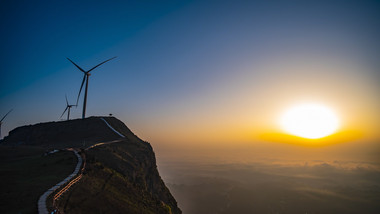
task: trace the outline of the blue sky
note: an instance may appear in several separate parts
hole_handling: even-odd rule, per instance
[[[346,89],[348,94],[361,98],[355,102],[369,103],[375,108],[379,104],[377,96],[379,73],[380,4],[376,1],[270,1],[136,1],[1,1],[0,6],[0,18],[2,47],[0,52],[1,68],[0,114],[5,114],[9,109],[15,108],[3,124],[3,134],[20,125],[58,120],[65,107],[65,93],[72,104],[75,101],[83,75],[65,57],[68,57],[86,70],[113,56],[119,57],[105,64],[93,71],[89,84],[88,115],[105,115],[112,113],[124,122],[142,138],[152,141],[178,141],[178,138],[163,138],[172,132],[183,133],[187,131],[197,133],[202,131],[187,129],[202,124],[202,129],[213,128],[213,123],[204,121],[239,123],[233,119],[246,116],[254,118],[267,106],[257,97],[278,98],[266,93],[274,88],[278,89],[277,94],[283,90],[272,84],[287,82],[288,78],[304,83],[306,79],[316,75],[343,84],[333,98],[316,91],[325,87],[321,85],[314,88],[294,88],[295,92],[306,90],[313,97],[332,99],[343,96]],[[333,73],[325,71],[301,71],[297,73],[267,68],[275,64],[279,66],[289,62],[299,64],[310,62],[306,67],[326,66],[330,63],[339,68]],[[82,99],[79,107],[71,112],[74,118],[81,117]],[[242,110],[241,105],[249,106],[253,111]],[[341,101],[341,106],[355,101]],[[343,69],[344,65],[360,69]],[[260,108],[255,100],[260,100]]]

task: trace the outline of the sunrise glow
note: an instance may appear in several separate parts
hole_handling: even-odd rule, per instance
[[[280,121],[283,130],[290,134],[301,137],[311,139],[316,139],[328,136],[336,132],[339,126],[339,122],[338,118],[334,112],[329,108],[323,105],[317,104],[301,104],[293,107],[287,110],[283,115]]]

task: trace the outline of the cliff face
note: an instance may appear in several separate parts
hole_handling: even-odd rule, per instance
[[[66,213],[168,213],[181,213],[175,200],[163,182],[159,175],[156,165],[154,152],[148,143],[139,143],[122,141],[120,142],[96,147],[85,151],[87,162],[86,170],[82,181],[71,190],[69,194],[65,195],[59,202],[59,207]]]
[[[88,148],[89,144],[93,145],[97,143],[105,142],[106,143],[117,139],[120,141],[93,147],[93,148],[82,150],[86,158],[86,165],[83,177],[78,184],[74,185],[67,194],[63,195],[57,202],[58,208],[65,213],[171,213],[176,214],[181,212],[177,205],[176,201],[162,180],[157,169],[155,155],[150,144],[141,140],[128,129],[121,121],[111,117],[104,118],[112,127],[126,137],[122,138],[116,134],[99,118],[94,117],[83,120],[76,120],[65,122],[48,123],[40,124],[18,128],[11,132],[9,136],[5,139],[3,143],[9,145],[21,144],[49,146],[47,147],[83,146],[83,136],[87,139],[88,144],[85,146]],[[79,131],[87,130],[89,133],[76,133]]]

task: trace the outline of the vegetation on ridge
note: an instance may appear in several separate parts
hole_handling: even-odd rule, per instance
[[[45,149],[34,147],[16,147],[0,146],[0,187],[1,191],[0,198],[0,213],[37,213],[37,202],[40,196],[49,188],[61,181],[71,173],[74,169],[77,161],[75,156],[72,152],[64,151],[58,152],[50,155],[44,156]]]

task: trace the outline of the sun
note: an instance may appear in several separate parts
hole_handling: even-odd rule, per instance
[[[337,130],[339,126],[339,122],[338,118],[334,112],[329,108],[323,105],[319,104],[312,103],[303,104],[297,105],[287,110],[282,116],[280,120],[280,124],[284,130],[290,134],[301,137],[311,139],[316,139],[320,138],[325,137],[332,134]]]

